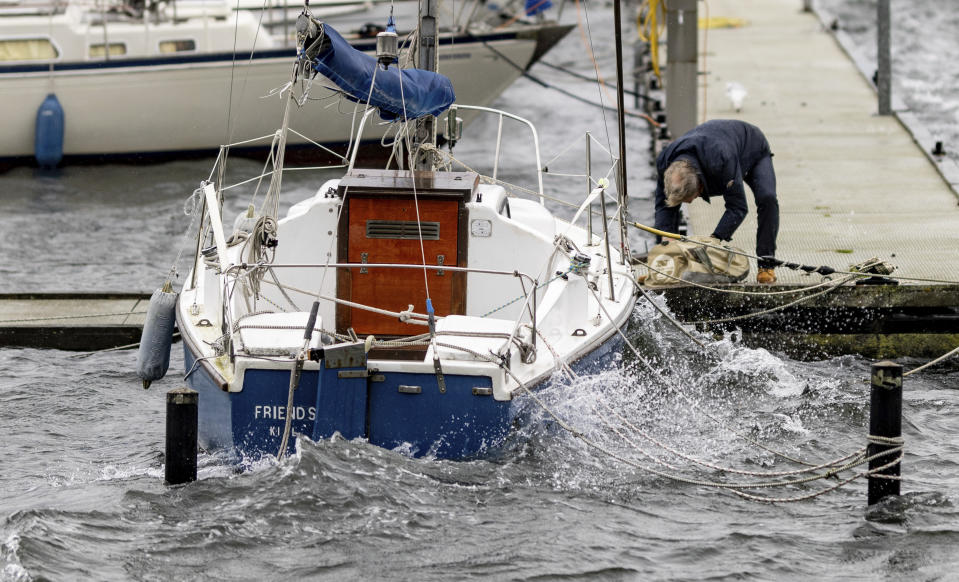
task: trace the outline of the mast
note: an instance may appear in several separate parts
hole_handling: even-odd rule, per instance
[[[621,0],[614,0],[615,49],[617,78],[617,102],[619,145],[618,181],[617,188],[619,194],[621,250],[623,264],[626,264],[628,248],[625,215],[628,200],[627,193],[626,148],[625,120],[624,87],[621,23]]]
[[[418,39],[416,51],[416,66],[420,69],[436,72],[438,68],[438,0],[420,0],[419,5],[419,18]],[[432,155],[425,155],[420,151],[419,146],[427,143],[435,145],[436,141],[436,128],[435,117],[431,115],[425,115],[416,121],[413,149],[416,154],[414,162],[414,169],[421,170],[432,170]]]

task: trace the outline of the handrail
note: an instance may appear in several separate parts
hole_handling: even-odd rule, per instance
[[[536,172],[538,184],[538,190],[541,204],[545,206],[545,199],[543,185],[543,168],[541,160],[538,137],[538,133],[533,123],[526,119],[504,111],[486,107],[469,105],[463,105],[457,104],[455,108],[459,109],[470,110],[489,113],[500,116],[499,122],[496,149],[494,153],[494,164],[498,165],[501,142],[500,144],[503,117],[509,118],[524,124],[531,130],[536,160]],[[494,180],[496,169],[494,165]]]
[[[539,287],[536,279],[527,274],[516,271],[507,271],[488,269],[478,269],[467,267],[456,267],[444,265],[422,265],[379,263],[338,263],[302,264],[234,263],[228,267],[224,274],[234,276],[234,281],[238,281],[243,275],[242,271],[253,271],[262,269],[285,268],[396,268],[440,270],[458,272],[470,272],[497,275],[505,275],[530,280],[533,305],[532,303],[531,323],[532,327],[532,343],[534,348],[537,325],[537,302],[536,293]],[[337,297],[328,297],[316,294],[317,298],[331,301],[335,303],[342,303],[363,309],[379,310],[375,307],[344,300]],[[303,294],[307,291],[283,285],[287,288]],[[232,313],[224,315],[224,321],[229,317],[232,326]],[[523,294],[529,302],[529,294],[524,289]],[[227,292],[222,296],[229,296]],[[232,307],[227,309],[232,312]]]
[[[482,269],[444,265],[403,264],[393,263],[287,263],[283,264],[265,263],[244,263],[233,263],[225,272],[271,268],[388,268],[423,269],[473,273],[520,277],[532,283],[536,280],[528,274],[518,271],[509,271],[489,269]]]
[[[362,117],[356,133],[356,139],[353,146],[353,149],[348,168],[348,171],[352,171],[355,165],[357,154],[360,148],[363,130],[369,117],[371,116],[375,109],[368,106]]]

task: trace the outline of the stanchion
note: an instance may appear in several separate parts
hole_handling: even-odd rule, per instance
[[[171,485],[195,481],[197,476],[198,392],[184,387],[167,391],[165,470],[165,481]]]
[[[902,385],[903,371],[901,365],[888,361],[884,361],[872,365],[870,408],[870,441],[867,447],[867,456],[872,456],[893,449],[901,447]],[[872,505],[889,495],[900,495],[900,462],[873,473],[873,471],[894,461],[900,453],[892,453],[869,461],[870,474],[868,478],[868,504]]]

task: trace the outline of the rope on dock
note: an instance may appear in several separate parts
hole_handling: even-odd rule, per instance
[[[720,245],[690,238],[684,235],[660,230],[637,222],[627,221],[628,225],[658,236],[715,249],[742,256],[751,259],[773,263],[775,267],[783,267],[792,270],[802,271],[808,274],[817,273],[824,276],[834,275],[879,276],[886,279],[920,282],[959,285],[959,280],[950,280],[914,277],[889,273],[867,272],[865,268],[882,265],[882,261],[875,257],[870,259],[850,270],[835,269],[824,265],[814,266],[777,259],[773,257],[762,257],[725,245]],[[721,289],[704,286],[704,288],[716,291],[725,291]],[[771,294],[776,292],[767,292]]]
[[[79,315],[66,315],[42,317],[25,318],[15,319],[0,320],[0,324],[19,323],[25,323],[45,321],[67,320],[91,318],[116,317],[126,317],[132,315],[143,315],[147,313],[146,311],[130,311],[126,312],[89,314]]]
[[[765,296],[794,294],[809,291],[833,284],[832,280],[826,279],[813,285],[778,291],[752,291],[744,289],[733,289],[721,287],[715,287],[691,281],[684,280],[671,274],[662,271],[647,264],[646,268],[662,275],[677,282],[715,292],[751,296]]]

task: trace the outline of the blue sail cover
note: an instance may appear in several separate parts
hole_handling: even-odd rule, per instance
[[[330,45],[315,58],[313,65],[314,69],[335,83],[352,100],[366,104],[368,97],[371,106],[378,108],[381,117],[386,120],[400,118],[413,119],[428,115],[437,115],[447,109],[456,100],[451,81],[445,76],[438,73],[417,69],[400,69],[396,66],[377,70],[378,64],[376,59],[356,49],[328,24],[323,27],[330,41]],[[375,82],[372,93],[369,86]]]
[[[552,7],[552,4],[550,0],[525,0],[525,12],[527,16],[533,16],[542,12],[543,12]]]

